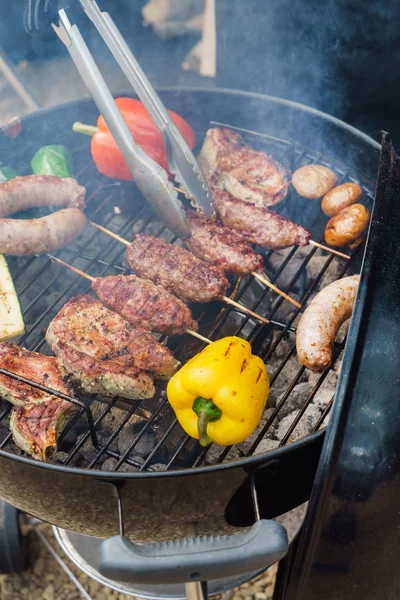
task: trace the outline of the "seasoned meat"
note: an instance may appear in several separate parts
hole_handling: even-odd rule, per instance
[[[264,153],[255,150],[248,146],[237,132],[224,128],[213,128],[208,131],[199,158],[199,162],[208,180],[218,172],[218,186],[228,191],[236,198],[258,206],[273,206],[285,198],[290,183],[283,167]]]
[[[64,381],[66,373],[60,361],[56,357],[47,356],[18,347],[17,345],[9,342],[0,343],[0,367],[64,394],[71,396],[73,394],[71,386]],[[42,402],[54,396],[38,389],[5,375],[0,374],[0,397],[8,401],[17,406],[22,406],[28,403]]]
[[[255,206],[237,199],[227,192],[212,186],[213,202],[216,210],[224,225],[238,231],[248,241],[268,249],[281,249],[295,245],[303,246],[309,244],[311,236],[309,231],[282,216],[275,213],[267,208]]]
[[[209,263],[220,266],[225,272],[240,275],[247,275],[253,272],[263,269],[263,258],[252,249],[239,233],[231,229],[226,228],[215,221],[208,219],[199,213],[191,210],[186,212],[186,218],[189,223],[191,233],[191,237],[187,238],[185,242],[189,249],[199,258]]]
[[[16,177],[0,184],[0,217],[7,217],[20,211],[26,210],[34,207],[51,206],[65,206],[83,209],[85,206],[84,199],[86,190],[73,178],[61,178],[53,176],[36,175],[31,175]]]
[[[188,328],[197,331],[198,325],[193,318],[190,310],[183,301],[176,297],[161,286],[154,284],[151,280],[142,279],[134,275],[119,275],[105,277],[96,279],[92,286],[102,303],[117,312],[131,324],[148,330],[172,335],[185,333]]]
[[[56,450],[58,437],[70,417],[77,409],[76,405],[66,400],[5,375],[0,375],[0,396],[15,405],[11,412],[10,427],[15,444],[27,453],[40,460],[46,460],[52,452]],[[14,344],[6,342],[0,344],[0,367],[74,398],[73,391],[70,384],[64,381],[66,372],[58,359],[20,348]]]
[[[335,281],[323,289],[315,296],[306,309],[299,322],[296,335],[296,344],[298,359],[305,367],[316,372],[322,372],[330,366],[332,361],[332,353],[334,342],[340,327],[352,314],[359,284],[359,275],[354,275]]]
[[[135,272],[140,276],[151,280],[156,283],[161,285],[179,297],[188,302],[209,302],[220,298],[225,294],[229,284],[222,270],[218,267],[210,265],[200,260],[183,248],[169,244],[165,240],[144,234],[139,234],[127,249],[127,260]]]
[[[85,215],[79,208],[66,208],[41,218],[28,220],[0,218],[0,253],[15,256],[39,255],[54,251],[64,246],[76,238],[85,229],[87,222]]]
[[[143,329],[132,326],[119,315],[103,306],[100,302],[89,295],[80,295],[70,300],[51,322],[47,331],[46,338],[54,353],[59,357],[67,371],[74,374],[76,378],[81,380],[85,390],[94,391],[93,386],[103,384],[105,395],[118,394],[125,397],[150,397],[154,390],[153,385],[146,372],[157,378],[169,379],[179,366],[169,349],[157,342],[151,334]],[[127,376],[133,383],[125,389]],[[92,382],[92,375],[96,380]],[[122,375],[121,381],[117,380]]]
[[[65,400],[52,396],[46,400],[42,400],[38,402],[29,402],[23,406],[13,408],[11,413],[10,422],[10,428],[15,444],[28,454],[39,460],[47,460],[57,449],[57,441],[60,434],[70,419],[76,408],[73,404]]]

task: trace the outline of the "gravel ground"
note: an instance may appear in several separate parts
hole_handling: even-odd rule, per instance
[[[83,597],[81,593],[42,543],[34,532],[30,531],[28,535],[31,567],[21,575],[5,576],[0,576],[0,600],[81,600]],[[50,526],[42,524],[37,526],[56,550],[93,600],[124,600],[132,597],[112,590],[101,585],[84,574],[70,561],[66,558],[56,541]],[[236,589],[229,596],[229,600],[272,600],[276,569],[274,565],[266,573]]]

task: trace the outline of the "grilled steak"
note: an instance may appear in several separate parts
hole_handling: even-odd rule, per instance
[[[218,173],[218,186],[228,191],[236,198],[260,207],[274,205],[284,199],[287,193],[289,182],[284,167],[263,153],[250,148],[239,134],[234,131],[224,128],[213,128],[208,131],[199,158],[199,162],[207,178]]]
[[[157,342],[151,334],[143,329],[132,326],[119,315],[103,306],[100,302],[89,295],[80,295],[70,300],[51,322],[47,331],[46,338],[54,353],[59,357],[67,371],[74,375],[81,383],[84,390],[92,392],[97,391],[109,395],[119,395],[129,398],[146,398],[154,395],[154,388],[149,373],[156,378],[170,378],[177,368],[179,364],[168,349]]]
[[[215,221],[208,219],[199,213],[191,210],[186,212],[186,218],[190,224],[191,237],[187,238],[185,242],[189,249],[199,258],[209,263],[220,266],[226,272],[241,275],[247,275],[255,271],[262,270],[263,266],[263,258],[252,249],[239,233],[231,229],[226,228]]]
[[[161,285],[179,297],[188,302],[209,302],[222,297],[225,293],[229,285],[222,269],[205,263],[183,248],[170,244],[164,240],[150,235],[139,234],[127,249],[127,260],[138,275]]]
[[[267,208],[255,206],[241,200],[234,198],[231,194],[212,185],[213,203],[224,225],[237,231],[248,241],[268,249],[281,249],[295,245],[303,246],[309,244],[311,236],[309,231],[282,216],[275,213]]]
[[[47,356],[18,347],[17,345],[9,342],[0,343],[0,367],[57,391],[71,396],[73,393],[71,386],[63,381],[66,373],[58,358]],[[17,406],[23,406],[27,403],[41,402],[54,397],[51,393],[45,392],[5,375],[0,374],[0,397],[8,401]]]
[[[11,412],[10,427],[16,445],[35,458],[45,460],[56,450],[58,436],[76,409],[76,405],[60,398],[48,392],[43,391],[5,375],[0,375],[0,396],[15,405]],[[0,344],[0,367],[67,395],[74,396],[71,386],[63,381],[66,373],[58,358],[43,355],[20,348],[12,343],[5,342]]]
[[[149,330],[171,335],[184,333],[188,328],[197,331],[198,326],[186,304],[162,287],[149,280],[142,279],[134,275],[119,275],[105,277],[96,279],[92,286],[102,303],[117,312],[131,324]]]
[[[10,429],[12,433],[14,441],[18,447],[35,458],[41,460],[47,460],[57,449],[57,442],[59,435],[64,428],[76,408],[73,404],[65,400],[52,396],[46,400],[42,400],[38,402],[29,402],[23,406],[13,408],[11,413],[10,422]]]

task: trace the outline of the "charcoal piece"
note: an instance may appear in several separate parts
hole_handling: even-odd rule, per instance
[[[153,451],[156,445],[156,440],[154,434],[151,432],[145,432],[132,450],[136,455],[146,457]],[[118,436],[118,450],[121,455],[124,454],[138,434],[137,428],[133,425],[126,425]]]
[[[310,405],[292,433],[287,443],[292,443],[303,438],[312,433],[313,429],[321,416],[321,412],[315,405]],[[298,413],[298,411],[293,411],[281,420],[277,428],[277,438],[281,441],[285,435],[292,424]]]
[[[291,393],[284,403],[277,416],[278,420],[283,420],[286,416],[294,411],[299,410],[303,406],[313,389],[312,385],[306,382],[305,383],[301,383],[295,386]],[[282,399],[285,394],[285,392],[279,396],[276,403],[278,406]]]
[[[152,464],[149,468],[153,471],[158,472],[165,471],[166,469],[166,465],[161,463],[154,463],[156,464]]]

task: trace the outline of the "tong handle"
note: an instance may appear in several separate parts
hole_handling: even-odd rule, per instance
[[[81,5],[89,18],[98,30],[129,81],[135,90],[148,111],[154,122],[161,132],[165,134],[168,128],[186,144],[185,140],[175,125],[167,111],[147,77],[112,19],[108,13],[101,11],[95,0],[80,0]]]

